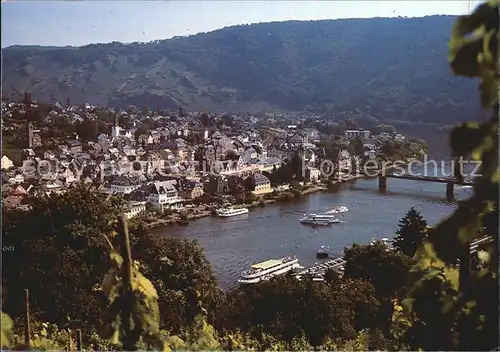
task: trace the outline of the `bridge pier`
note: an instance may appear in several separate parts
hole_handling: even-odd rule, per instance
[[[449,198],[453,198],[454,196],[454,183],[450,182],[446,184],[446,197]]]
[[[386,191],[387,187],[387,177],[385,176],[379,176],[379,191],[384,192]]]

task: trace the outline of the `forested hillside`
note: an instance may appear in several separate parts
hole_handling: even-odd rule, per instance
[[[449,33],[454,16],[430,16],[425,18],[361,19],[277,22],[231,27],[195,36],[145,43],[122,44],[118,43],[89,45],[82,47],[60,47],[13,46],[3,50],[3,92],[5,97],[18,98],[14,88],[20,92],[29,91],[36,100],[66,102],[69,97],[72,103],[88,102],[101,105],[122,106],[133,104],[139,106],[175,108],[179,105],[194,110],[224,110],[260,112],[282,110],[294,111],[311,110],[333,116],[339,113],[390,121],[435,122],[449,124],[477,115],[479,104],[475,95],[476,83],[467,79],[453,78],[446,61]]]
[[[369,351],[498,351],[498,270],[499,188],[498,141],[499,115],[498,86],[499,1],[477,7],[472,15],[460,17],[452,31],[448,62],[457,76],[474,77],[480,86],[479,94],[486,121],[472,120],[454,127],[449,136],[453,158],[481,163],[470,198],[459,201],[451,215],[430,227],[415,209],[410,209],[399,223],[390,249],[382,243],[365,246],[354,244],[344,250],[345,270],[341,277],[330,271],[321,283],[304,276],[301,281],[285,276],[224,292],[219,290],[207,261],[196,242],[150,235],[138,217],[129,222],[119,214],[125,209],[121,198],[101,194],[87,184],[80,184],[65,193],[29,198],[29,210],[9,210],[2,212],[3,264],[8,270],[2,270],[2,312],[1,349],[28,350],[85,350],[116,351],[147,350],[173,351],[240,350],[293,351],[316,350]],[[459,182],[463,175],[457,171],[456,176]],[[477,246],[479,239],[489,239]]]

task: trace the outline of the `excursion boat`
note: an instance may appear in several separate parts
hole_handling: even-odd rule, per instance
[[[300,223],[305,224],[311,225],[326,226],[337,223],[341,223],[342,221],[337,218],[333,215],[323,214],[325,215],[317,214],[308,214],[299,219]]]
[[[219,217],[228,217],[240,215],[248,213],[250,211],[246,208],[226,208],[224,209],[218,209],[216,212]]]
[[[245,284],[257,283],[261,281],[265,281],[270,279],[272,277],[286,273],[292,270],[302,268],[298,262],[298,258],[294,255],[294,256],[285,257],[280,259],[270,259],[260,263],[252,265],[250,269],[245,271],[241,273],[241,277],[238,281],[238,283]]]
[[[324,277],[325,276],[320,274],[318,275],[314,275],[312,279],[313,282],[321,282],[325,281]]]
[[[348,211],[348,208],[345,206],[341,206],[337,207],[326,213],[329,214],[338,214],[343,213]]]
[[[326,246],[320,246],[322,247],[318,250],[316,255],[318,259],[324,259],[329,257],[330,256],[330,252],[329,248],[324,247]]]
[[[383,244],[390,248],[391,246],[392,248],[392,243],[390,239],[385,237],[378,240],[377,240],[373,238],[370,244],[373,245],[377,242],[382,242],[382,244]]]

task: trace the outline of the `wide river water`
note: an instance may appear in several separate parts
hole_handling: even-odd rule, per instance
[[[235,285],[241,271],[247,269],[249,265],[272,258],[278,258],[293,254],[297,255],[301,264],[307,266],[313,265],[317,261],[316,252],[323,245],[328,246],[335,252],[340,254],[345,247],[353,243],[368,244],[373,238],[392,237],[397,229],[398,222],[411,207],[415,207],[431,225],[453,212],[456,207],[456,202],[447,200],[445,196],[446,184],[393,179],[387,179],[387,191],[384,195],[378,191],[378,179],[360,179],[342,185],[337,193],[315,193],[294,201],[271,204],[264,207],[251,209],[248,214],[232,218],[209,217],[196,220],[185,226],[172,226],[156,230],[156,234],[198,240],[210,262],[221,287],[226,288]],[[347,206],[349,211],[339,217],[345,222],[322,228],[313,228],[299,223],[299,218],[305,213],[321,213],[341,205]],[[471,187],[455,186],[455,198],[461,199],[471,194]],[[436,175],[433,168],[429,167],[426,173],[430,176],[442,175],[438,170]],[[413,172],[421,172],[422,168],[416,167]],[[449,171],[449,163],[444,169]]]

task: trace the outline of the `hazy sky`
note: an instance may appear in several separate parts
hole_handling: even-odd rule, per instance
[[[40,1],[34,0],[26,1],[2,0],[1,16],[2,30],[1,38],[3,47],[14,45],[83,45],[92,43],[149,41],[205,32],[237,24],[291,20],[306,20],[350,18],[389,17],[405,16],[416,17],[438,14],[464,15],[482,1],[461,0],[427,1],[394,0],[390,1],[334,1],[253,1],[135,1],[131,2],[121,1]]]

